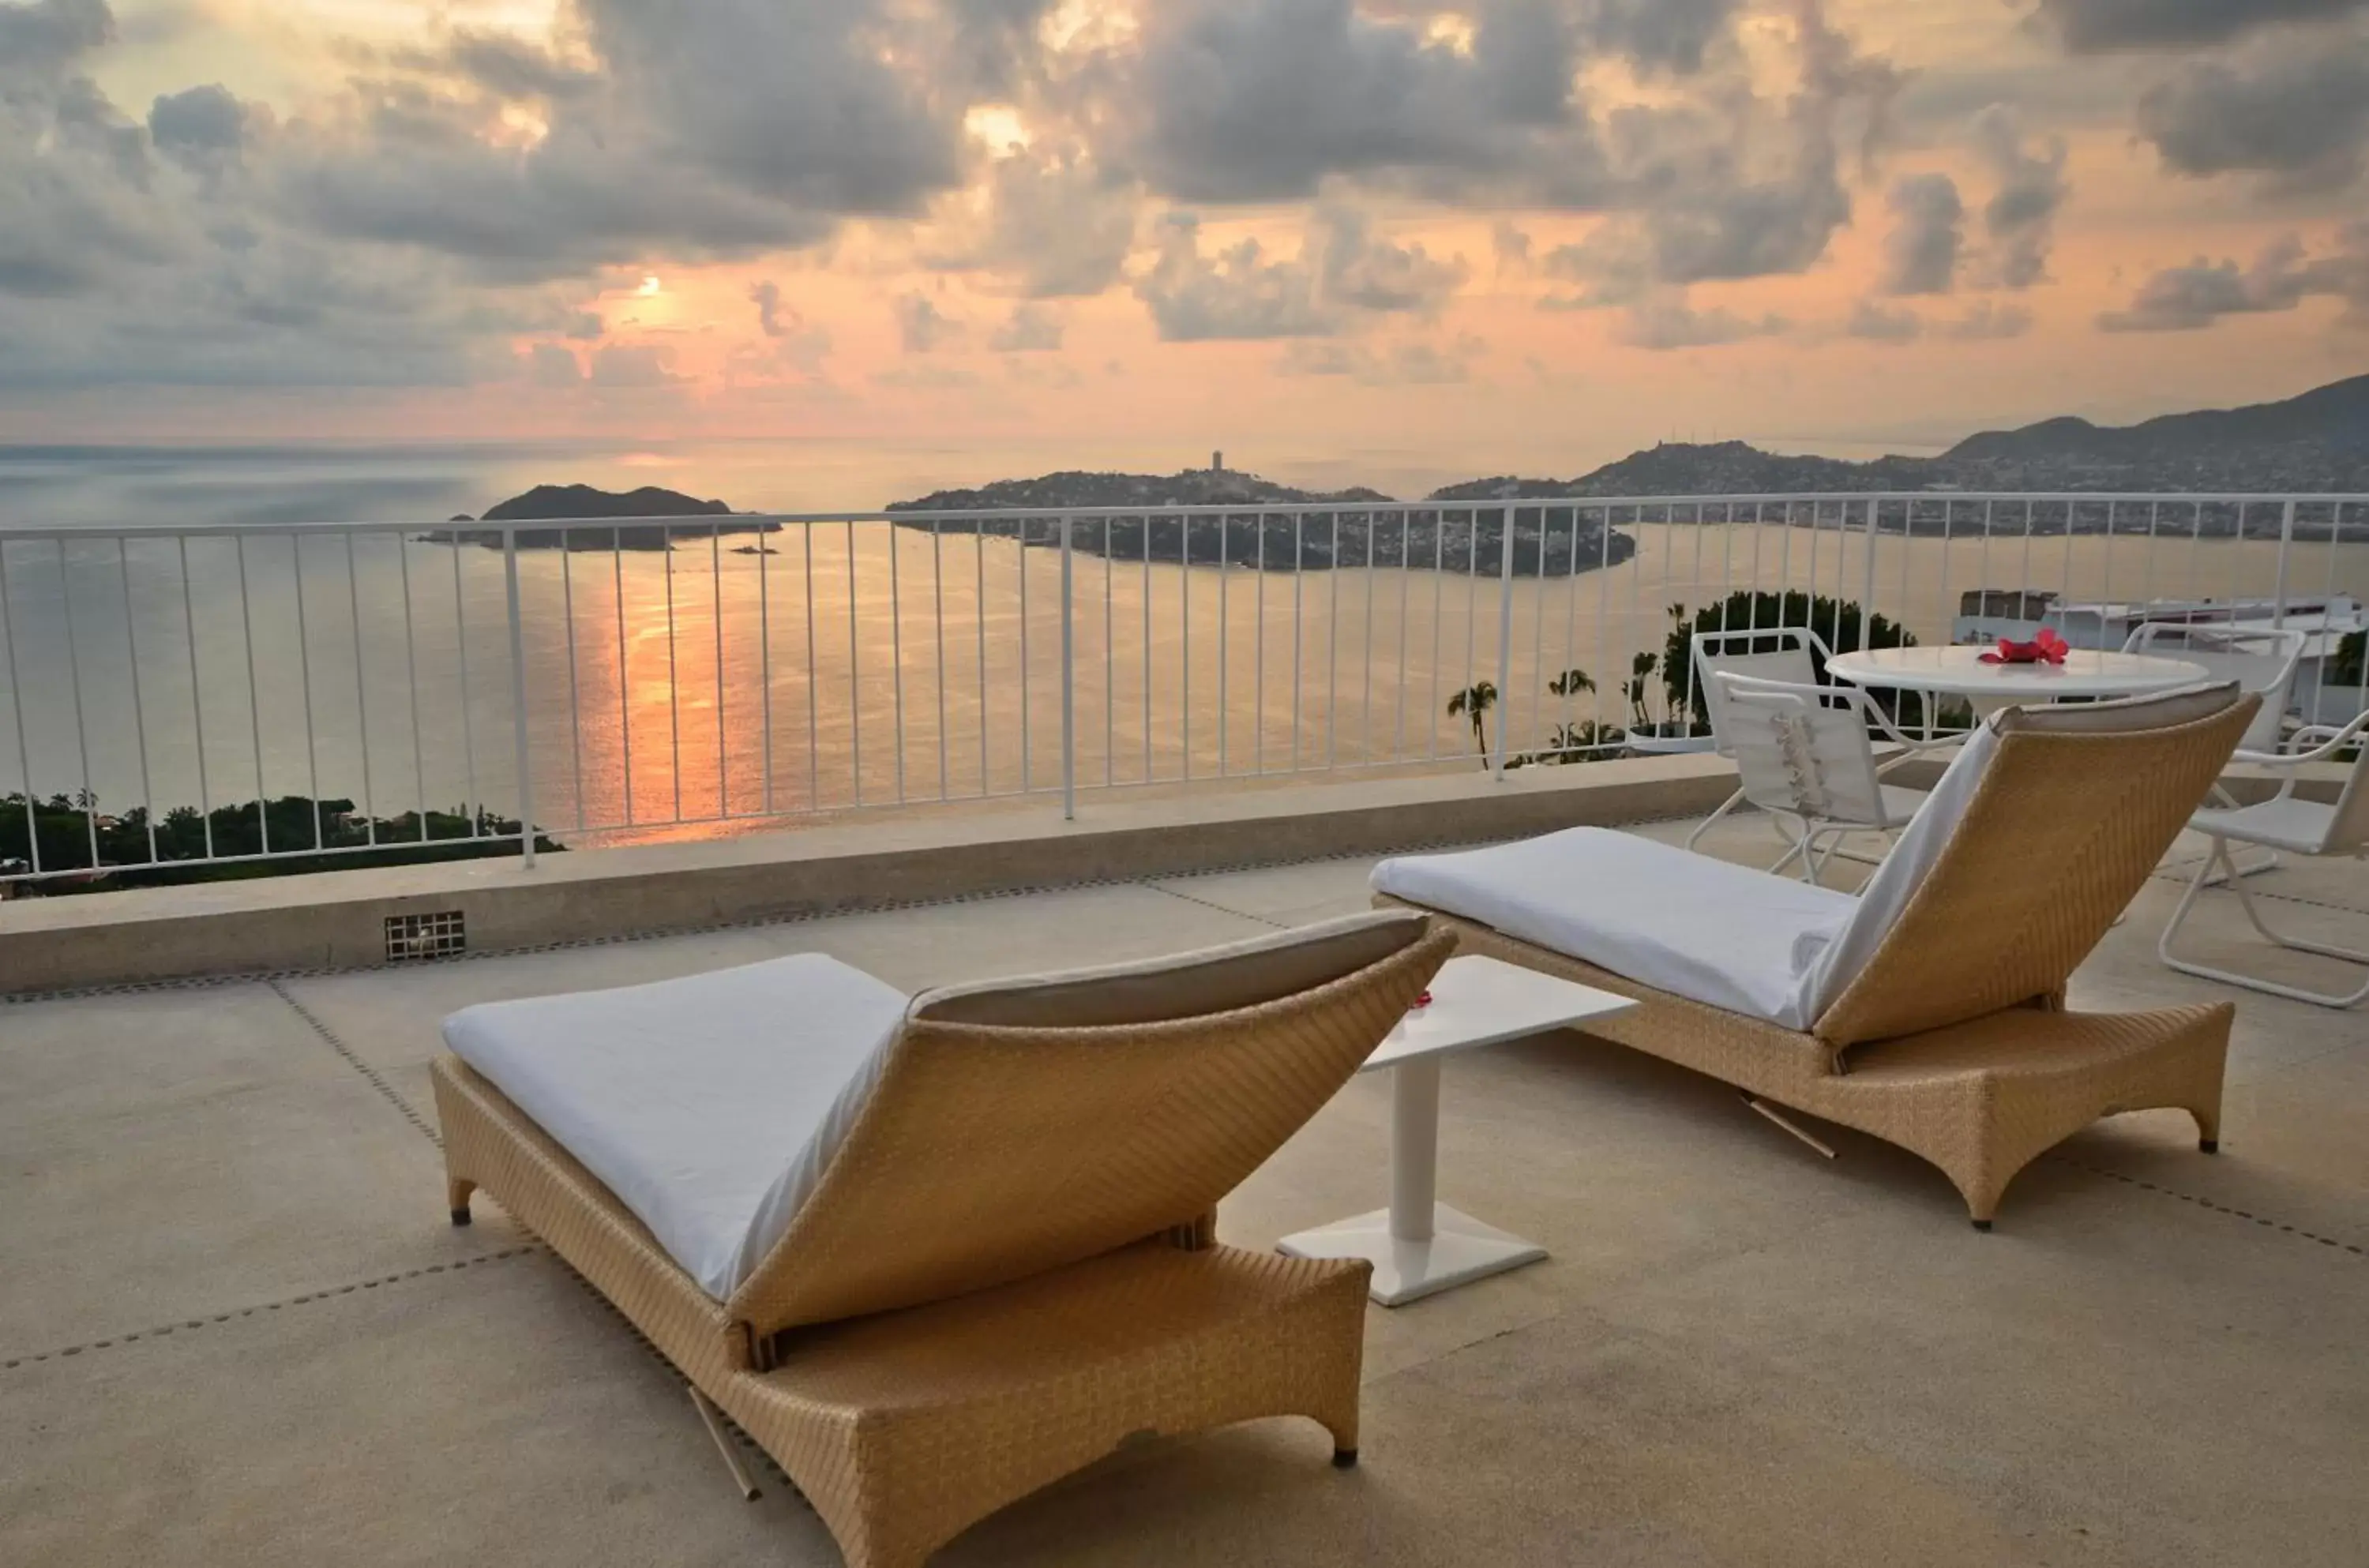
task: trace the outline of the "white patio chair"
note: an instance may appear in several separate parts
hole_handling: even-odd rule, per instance
[[[2126,653],[2177,658],[2206,668],[2213,681],[2236,681],[2243,692],[2260,695],[2263,701],[2241,742],[2239,753],[2278,751],[2283,721],[2293,704],[2297,668],[2307,641],[2306,634],[2295,629],[2242,626],[2208,623],[2150,622],[2136,627],[2123,646]],[[2216,784],[2214,798],[2232,807],[2237,802]]]
[[[2250,975],[2215,968],[2173,956],[2173,940],[2206,886],[2225,886],[2235,893],[2256,933],[2278,946],[2369,966],[2369,953],[2282,935],[2269,929],[2237,870],[2228,846],[2234,841],[2310,857],[2369,855],[2369,712],[2339,729],[2323,727],[2300,731],[2294,741],[2311,750],[2282,752],[2236,752],[2237,760],[2287,772],[2278,795],[2252,806],[2201,808],[2191,818],[2189,828],[2210,837],[2212,843],[2158,941],[2158,957],[2177,971],[2328,1007],[2347,1008],[2369,996],[2369,977],[2349,993],[2318,992]],[[2296,797],[2297,768],[2334,758],[2350,744],[2359,753],[2334,805]]]
[[[2284,628],[2233,626],[2215,623],[2150,622],[2136,627],[2125,642],[2123,652],[2180,658],[2206,668],[2214,681],[2237,681],[2242,692],[2262,697],[2261,704],[2240,743],[2238,754],[2277,752],[2281,748],[2283,723],[2293,702],[2297,668],[2308,637],[2303,631]],[[2232,864],[2239,875],[2256,876],[2277,866],[2279,855],[2272,851],[2258,861]],[[2216,782],[2207,799],[2214,806],[2233,810],[2240,804],[2223,783]]]
[[[1799,859],[1804,880],[1814,884],[1843,836],[1860,832],[1891,833],[1906,827],[1926,798],[1924,792],[1882,783],[1871,732],[1879,730],[1897,744],[1910,744],[1866,694],[1855,689],[1766,681],[1722,671],[1711,677],[1727,715],[1727,739],[1740,773],[1742,796],[1771,816],[1793,840],[1788,853],[1768,869],[1776,873]]]
[[[1832,655],[1821,635],[1809,626],[1780,626],[1700,632],[1692,636],[1691,654],[1697,686],[1701,692],[1717,754],[1734,761],[1735,752],[1728,740],[1730,707],[1719,677],[1732,675],[1833,693],[1856,691],[1840,685],[1819,685],[1817,671]],[[1685,846],[1692,850],[1708,830],[1748,799],[1742,786],[1691,830]],[[1909,750],[1879,764],[1879,775],[1937,744],[1954,744],[1956,737],[1939,741],[1911,742],[1886,724],[1890,735]]]

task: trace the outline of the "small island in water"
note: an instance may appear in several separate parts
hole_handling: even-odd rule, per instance
[[[1503,572],[1510,538],[1512,576],[1562,577],[1625,562],[1636,553],[1634,538],[1608,527],[1601,513],[1574,515],[1574,508],[1470,504],[1516,497],[1435,497],[1442,504],[1384,511],[1358,509],[1361,504],[1396,504],[1374,489],[1308,492],[1213,464],[1210,467],[1159,475],[1069,471],[933,494],[888,505],[900,525],[934,532],[978,533],[1016,538],[1028,546],[1059,548],[1064,529],[1059,517],[1027,514],[1042,509],[1111,509],[1111,515],[1076,520],[1069,532],[1072,551],[1117,560],[1231,567],[1281,572],[1368,567],[1405,567],[1491,576]],[[1167,509],[1185,507],[1225,509],[1189,517]]]
[[[780,524],[739,518],[724,500],[697,498],[661,487],[645,486],[627,492],[609,492],[586,485],[541,485],[488,509],[479,520],[462,516],[450,520],[454,526],[430,531],[418,537],[429,543],[471,544],[494,548],[502,547],[503,530],[458,525],[534,521],[628,520],[614,526],[516,530],[517,545],[521,549],[625,550],[661,551],[686,532],[681,526],[640,520],[683,518],[736,519],[700,526],[695,536],[778,532]]]

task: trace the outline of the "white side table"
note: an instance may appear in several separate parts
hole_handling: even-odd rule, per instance
[[[1545,1257],[1545,1250],[1436,1201],[1440,1058],[1446,1054],[1551,1031],[1632,1007],[1632,1000],[1482,956],[1453,957],[1430,984],[1431,1005],[1409,1013],[1366,1060],[1360,1072],[1390,1070],[1394,1075],[1390,1207],[1284,1238],[1277,1245],[1287,1254],[1309,1258],[1366,1258],[1375,1265],[1369,1296],[1382,1306],[1395,1306]]]

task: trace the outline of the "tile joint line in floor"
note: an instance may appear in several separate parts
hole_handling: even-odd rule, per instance
[[[329,1026],[288,991],[279,979],[267,981],[268,988],[292,1009],[339,1058],[393,1106],[418,1132],[441,1148],[441,1133],[374,1068],[354,1052]]]
[[[2070,1168],[2095,1174],[2242,1220],[2259,1227],[2369,1259],[2369,1248],[2320,1234],[2258,1214],[2075,1158],[2064,1157],[2061,1162]]]
[[[0,1370],[12,1369],[165,1337],[185,1331],[195,1330],[436,1275],[447,1274],[543,1252],[540,1243],[528,1242],[495,1251],[309,1291],[276,1300],[258,1303],[41,1352],[0,1357]]]
[[[1288,924],[1249,911],[1240,910],[1185,893],[1156,881],[1149,881],[1137,885],[1178,899],[1204,908],[1257,922],[1277,930],[1292,930]]]

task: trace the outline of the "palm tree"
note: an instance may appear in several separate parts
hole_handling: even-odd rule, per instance
[[[1632,679],[1623,683],[1622,692],[1631,705],[1635,726],[1642,729],[1650,728],[1652,723],[1645,703],[1649,681],[1656,670],[1659,661],[1655,653],[1642,650],[1633,656],[1631,667]]]
[[[1447,704],[1447,713],[1451,716],[1469,715],[1475,734],[1476,747],[1483,769],[1490,765],[1483,715],[1495,704],[1499,693],[1493,682],[1483,681],[1454,693]]]
[[[1584,692],[1592,693],[1597,690],[1596,682],[1583,669],[1574,668],[1552,679],[1547,684],[1551,693],[1563,697],[1573,696]]]

